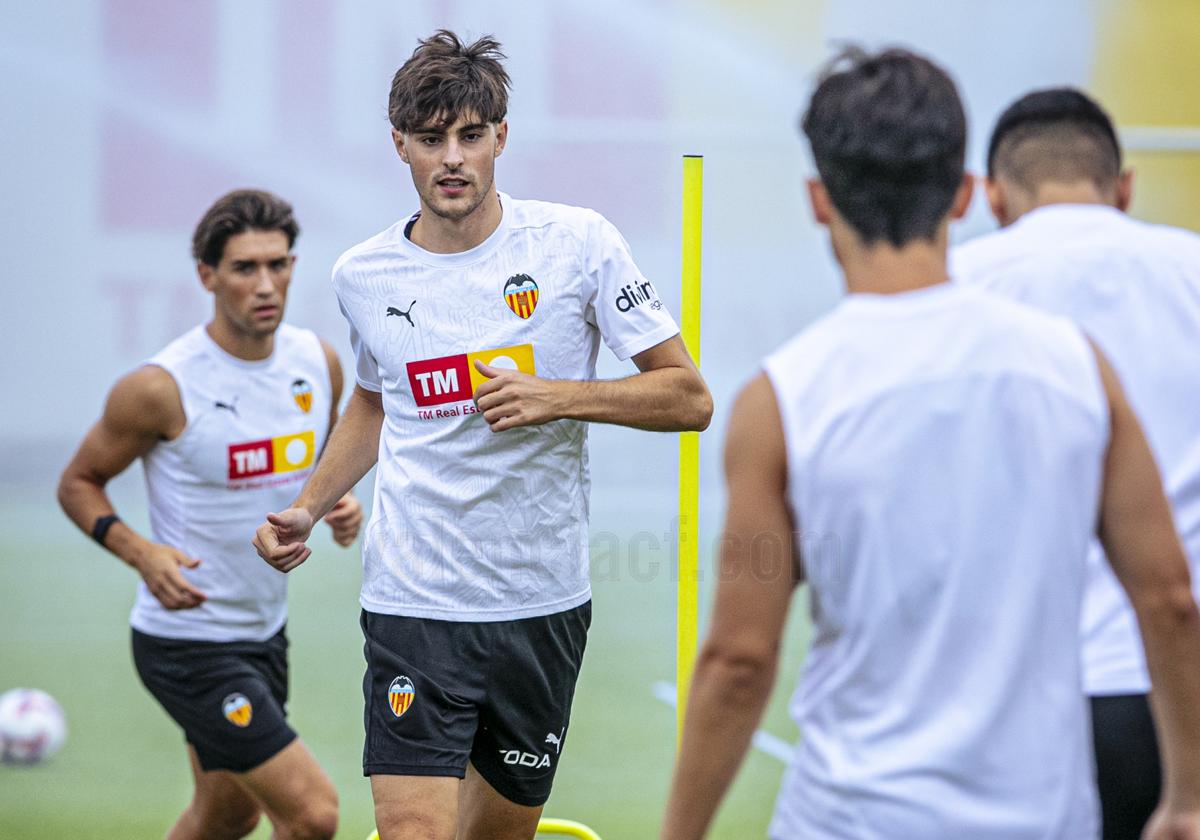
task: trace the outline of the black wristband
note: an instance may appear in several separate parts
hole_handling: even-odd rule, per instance
[[[113,514],[98,517],[93,526],[91,532],[91,536],[100,546],[105,547],[105,540],[108,532],[112,525],[121,521],[117,515]]]

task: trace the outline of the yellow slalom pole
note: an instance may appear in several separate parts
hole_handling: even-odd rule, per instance
[[[699,432],[683,432],[680,437],[678,547],[677,644],[676,682],[677,690],[677,748],[681,741],[689,688],[697,652],[698,636],[698,600]],[[703,171],[703,156],[688,155],[683,157],[682,283],[681,316],[681,335],[698,368],[700,364],[701,266]]]

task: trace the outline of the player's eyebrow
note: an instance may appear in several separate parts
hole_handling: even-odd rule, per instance
[[[443,136],[448,133],[448,128],[443,126],[430,124],[413,129],[412,134],[417,135]],[[470,131],[474,131],[479,132],[487,129],[488,124],[485,122],[476,122],[465,125],[458,130],[458,133],[464,133]]]

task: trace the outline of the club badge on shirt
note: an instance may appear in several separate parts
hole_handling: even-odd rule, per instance
[[[502,292],[507,306],[514,314],[523,319],[529,319],[536,309],[539,297],[539,288],[536,282],[527,274],[518,274],[506,279]]]
[[[305,379],[299,378],[294,380],[291,387],[293,398],[298,407],[306,414],[311,411],[313,403],[313,389],[311,384]]]

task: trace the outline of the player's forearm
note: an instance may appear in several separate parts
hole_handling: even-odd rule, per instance
[[[1151,696],[1165,772],[1163,794],[1164,800],[1182,808],[1200,808],[1200,613],[1189,585],[1175,585],[1156,592],[1139,594],[1134,602],[1144,643],[1153,690]]]
[[[114,507],[103,486],[86,477],[69,472],[61,478],[57,492],[58,501],[66,514],[87,536],[92,536],[92,529],[99,518],[116,513]],[[138,559],[144,547],[148,544],[147,540],[123,522],[117,522],[110,526],[104,539],[104,547],[134,569],[138,569]]]
[[[701,431],[707,427],[712,415],[712,399],[703,381],[695,372],[679,368],[659,368],[616,380],[562,381],[562,416],[571,419],[615,424],[652,431]]]
[[[307,509],[315,521],[327,514],[335,503],[354,487],[377,461],[380,436],[384,415],[379,395],[356,388],[327,442],[315,469],[292,506]]]
[[[680,752],[661,834],[663,840],[690,840],[703,837],[745,755],[769,697],[774,680],[775,662],[759,657],[743,657],[710,642],[705,644],[698,661],[691,689]]]

